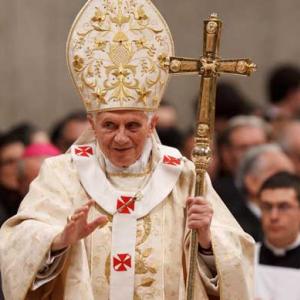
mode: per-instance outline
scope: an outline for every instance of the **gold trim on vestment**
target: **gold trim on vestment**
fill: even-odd
[[[106,172],[107,177],[121,177],[125,178],[132,177],[142,177],[147,175],[151,173],[152,169],[152,165],[151,160],[152,162],[151,158],[150,161],[148,163],[144,172],[136,173],[114,172]]]

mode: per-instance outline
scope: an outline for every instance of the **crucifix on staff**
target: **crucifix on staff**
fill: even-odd
[[[198,59],[175,57],[166,58],[165,64],[169,67],[170,74],[178,75],[183,74],[187,75],[192,74],[196,74],[201,76],[200,93],[199,97],[198,110],[196,122],[196,129],[194,138],[195,144],[192,153],[192,159],[195,165],[196,173],[196,179],[195,196],[203,196],[204,190],[204,177],[211,158],[211,144],[214,132],[215,110],[215,97],[216,93],[217,77],[224,73],[250,76],[256,69],[256,65],[249,59],[232,59],[224,60],[220,58],[219,53],[222,22],[214,12],[210,15],[209,19],[204,21],[203,44],[203,55]],[[192,229],[188,280],[187,285],[187,300],[193,300],[193,288],[194,274],[196,265],[197,251],[198,246],[196,231]]]

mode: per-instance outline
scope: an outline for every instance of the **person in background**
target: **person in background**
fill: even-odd
[[[243,201],[234,211],[234,215],[241,226],[248,233],[257,241],[261,241],[263,237],[260,218],[261,218],[261,213],[259,207],[259,191],[263,182],[269,177],[278,172],[283,171],[294,172],[295,170],[291,161],[278,145],[272,144],[266,144],[254,147],[247,152],[242,160],[237,173],[236,179],[236,183],[243,197]]]
[[[269,139],[271,133],[271,129],[265,121],[259,117],[255,116],[236,116],[230,120],[227,127],[223,131],[220,135],[218,141],[220,158],[222,163],[222,168],[221,173],[227,175],[235,175],[239,164],[246,151],[250,149],[251,147],[267,143]]]
[[[269,104],[264,111],[264,118],[272,125],[274,134],[274,138],[278,138],[280,134],[289,123],[300,116],[300,68],[297,66],[289,64],[283,64],[276,67],[271,71],[267,80],[267,90],[269,98]]]
[[[178,129],[177,124],[177,112],[174,106],[170,104],[170,103],[166,101],[162,101],[161,105],[157,111],[158,122],[157,127],[157,133],[161,141],[164,145],[176,148],[181,150],[183,145],[183,136],[182,132]]]
[[[217,147],[219,155],[219,173],[213,183],[216,190],[230,210],[233,212],[242,200],[242,196],[235,183],[235,177],[238,166],[246,151],[255,146],[267,143],[270,134],[270,130],[267,124],[261,118],[254,116],[238,116],[233,118],[229,121],[228,125],[218,137],[218,143]]]
[[[81,111],[73,112],[69,114],[55,125],[52,130],[51,135],[51,142],[63,153],[67,151],[70,147],[89,126],[89,124],[85,112]]]
[[[2,207],[0,214],[0,220],[1,224],[8,218],[17,213],[18,208],[22,198],[18,191],[17,167],[18,163],[21,158],[23,154],[24,149],[24,145],[19,138],[9,133],[0,137],[0,203]]]
[[[179,150],[181,150],[183,145],[183,136],[181,132],[178,128],[174,127],[169,127],[171,128],[157,128],[157,133],[162,144],[164,144],[164,145],[176,148]]]
[[[17,137],[25,146],[27,146],[34,143],[49,143],[50,139],[47,133],[36,126],[29,122],[24,122],[16,125],[11,128],[8,133],[12,135]]]
[[[215,125],[215,131],[217,136],[220,133],[228,126],[228,122],[233,118],[240,115],[253,115],[258,113],[259,109],[254,103],[249,101],[237,87],[233,83],[222,81],[217,84],[216,97]],[[198,97],[195,102],[198,103]]]
[[[258,194],[259,204],[261,211],[262,228],[264,235],[264,239],[262,243],[257,243],[255,279],[255,287],[257,299],[266,300],[270,299],[275,300],[289,299],[290,300],[296,300],[300,299],[300,289],[299,285],[300,277],[300,237],[299,233],[300,223],[300,179],[297,175],[286,172],[281,172],[275,174],[267,179],[262,185]]]
[[[282,148],[289,157],[293,163],[297,174],[300,176],[300,125],[300,121],[296,120],[287,123],[286,125],[278,136],[278,142],[281,146]]]
[[[269,109],[266,110],[266,118],[273,122],[279,122],[291,119],[299,116],[300,110],[300,69],[293,65],[286,64],[277,67],[271,71],[268,81],[267,85],[269,97],[269,101],[271,105]]]
[[[176,108],[169,102],[165,100],[163,100],[160,105],[160,106],[157,111],[158,120],[157,127],[160,128],[165,128],[176,127],[177,125],[178,118]]]
[[[58,148],[51,144],[47,143],[48,144],[32,144],[26,147],[22,156],[22,158],[19,162],[18,167],[18,176],[19,188],[20,194],[24,197],[29,190],[29,186],[32,181],[36,178],[40,170],[40,168],[44,160],[47,158],[58,155],[61,153]]]

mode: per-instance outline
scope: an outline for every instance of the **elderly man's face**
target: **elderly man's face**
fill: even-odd
[[[295,169],[290,159],[282,152],[276,152],[268,151],[260,155],[259,159],[260,163],[260,167],[255,174],[247,174],[244,180],[248,192],[248,196],[254,200],[258,196],[258,192],[262,185],[265,180],[278,172],[284,171],[292,173],[295,173]]]
[[[112,164],[118,167],[127,167],[129,166],[139,159],[143,151],[146,140],[154,130],[157,120],[155,116],[149,121],[145,113],[140,111],[131,111],[115,111],[98,113],[96,117],[89,116],[89,120],[91,124],[100,147],[105,156],[109,159]]]
[[[234,173],[246,151],[255,146],[263,144],[267,142],[267,137],[265,133],[262,129],[254,127],[246,126],[245,126],[234,129],[230,136],[230,145],[229,152],[231,156],[231,166],[233,173]]]

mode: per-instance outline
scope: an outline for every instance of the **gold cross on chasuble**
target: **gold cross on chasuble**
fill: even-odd
[[[166,61],[170,74],[197,74],[201,76],[200,95],[199,100],[195,138],[195,146],[192,153],[192,159],[196,168],[196,183],[195,196],[202,196],[204,193],[204,181],[205,175],[211,156],[211,150],[210,146],[212,139],[214,130],[215,110],[216,80],[221,73],[226,73],[249,76],[256,69],[256,65],[249,59],[240,59],[222,60],[219,56],[219,49],[222,23],[216,14],[212,14],[209,19],[204,21],[203,50],[203,54],[199,60],[195,59],[176,57],[171,57]],[[187,300],[193,300],[193,294],[194,278],[198,247],[197,234],[196,230],[192,230],[191,239],[191,248],[189,264],[189,272],[187,286]]]

